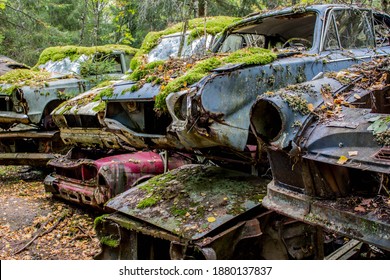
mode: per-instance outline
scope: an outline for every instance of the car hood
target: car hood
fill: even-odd
[[[213,166],[195,165],[187,165],[153,178],[117,196],[109,201],[106,206],[111,209],[124,214],[154,225],[187,239],[196,240],[205,236],[239,215],[257,207],[261,207],[261,202],[266,193],[266,186],[269,181],[250,175]]]

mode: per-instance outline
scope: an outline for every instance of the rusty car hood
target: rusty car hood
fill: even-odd
[[[151,224],[188,239],[196,240],[205,236],[229,221],[254,208],[261,207],[261,201],[266,192],[266,186],[269,181],[261,178],[242,173],[213,166],[193,165],[187,165],[156,177],[121,194],[109,201],[106,206],[111,209]]]

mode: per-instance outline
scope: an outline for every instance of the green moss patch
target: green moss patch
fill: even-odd
[[[6,87],[1,87],[2,91],[6,93],[10,94],[16,89],[25,86],[29,86],[44,87],[50,78],[51,74],[46,71],[38,71],[26,69],[17,69],[10,71],[0,77],[0,84],[4,84],[11,85]]]
[[[217,226],[220,222],[224,222],[253,208],[261,205],[262,200],[266,193],[266,187],[269,181],[242,173],[210,166],[192,165],[176,169],[162,175],[157,176],[136,187],[129,192],[118,197],[114,203],[125,213],[161,227],[182,236],[192,236],[200,234]]]
[[[37,63],[39,65],[44,64],[49,61],[58,61],[69,57],[71,61],[77,60],[81,55],[92,55],[96,53],[110,54],[114,51],[119,50],[125,52],[126,54],[133,55],[137,52],[137,49],[124,45],[120,45],[108,44],[110,45],[88,47],[76,46],[64,46],[50,47],[45,49],[41,54]]]
[[[187,29],[190,33],[189,38],[189,42],[201,36],[206,32],[208,34],[214,35],[219,33],[223,31],[226,27],[239,20],[239,18],[223,16],[215,16],[217,17],[200,18],[189,20]],[[146,36],[141,47],[132,60],[130,66],[133,71],[142,64],[143,56],[147,54],[158,44],[159,40],[162,36],[173,34],[182,31],[183,27],[183,23],[178,23],[164,30],[156,32],[149,32]]]
[[[96,217],[94,221],[94,228],[96,229],[98,225],[100,225],[108,215],[109,214],[103,214],[103,215]]]
[[[115,248],[119,246],[120,242],[119,240],[115,239],[111,236],[104,236],[99,239],[100,243],[110,247]]]
[[[228,55],[224,54],[216,54],[200,59],[191,58],[187,59],[170,59],[166,61],[156,61],[151,63],[140,65],[129,77],[130,80],[138,81],[137,85],[134,89],[134,91],[140,88],[144,84],[151,81],[156,84],[161,84],[160,93],[156,96],[155,107],[158,110],[166,111],[166,106],[165,99],[170,93],[180,91],[197,82],[210,73],[214,69],[223,65],[229,64],[240,63],[247,65],[262,65],[270,63],[276,59],[276,54],[269,50],[260,48],[253,47],[239,50]]]

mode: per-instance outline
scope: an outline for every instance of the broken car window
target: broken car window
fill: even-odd
[[[228,35],[220,47],[219,52],[232,52],[245,47],[259,47],[271,49],[276,47],[279,48],[297,48],[305,50],[311,49],[313,44],[313,37],[315,24],[317,16],[314,12],[305,12],[303,13],[296,13],[287,15],[268,17],[261,19],[261,21],[257,23],[250,23],[246,26],[241,26]]]
[[[333,14],[329,17],[330,23],[329,21],[329,26],[327,32],[324,42],[324,49],[327,50],[333,50],[340,49],[340,44],[338,38],[337,30],[335,20]]]
[[[390,45],[390,18],[389,18],[379,14],[374,16],[375,39],[377,47],[388,46]]]
[[[371,24],[371,12],[354,9],[338,9],[333,11],[330,17],[331,22],[330,22],[324,42],[324,49],[328,50],[332,50],[341,48],[346,49],[351,49],[369,47],[373,48],[375,45]]]
[[[151,62],[159,60],[166,60],[169,58],[175,58],[179,56],[178,51],[179,53],[180,42],[182,38],[182,33],[176,33],[162,38],[157,46],[149,52],[148,57],[148,62]],[[182,53],[181,57],[186,57],[204,55],[209,49],[213,41],[213,36],[209,35],[198,38],[188,42],[189,32],[185,36]]]
[[[220,49],[220,52],[224,53],[228,52],[232,52],[236,51],[245,47],[260,47],[264,48],[264,36],[255,34],[230,34],[225,40],[222,45]]]

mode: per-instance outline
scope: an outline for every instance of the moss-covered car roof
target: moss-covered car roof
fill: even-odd
[[[81,46],[71,46],[73,45],[66,46],[62,46],[50,47],[43,50],[36,65],[42,65],[49,61],[58,61],[69,57],[71,61],[77,60],[81,55],[91,55],[95,53],[100,53],[109,54],[115,51],[122,51],[127,54],[133,55],[139,50],[132,47],[126,45],[122,45],[108,44],[109,45],[87,47]]]
[[[241,19],[236,17],[220,16],[214,16],[216,17],[197,18],[193,19],[188,22],[187,32],[189,32],[189,39],[190,41],[198,37],[202,36],[205,32],[211,35],[215,35],[221,32],[230,25]],[[141,60],[142,56],[148,54],[158,43],[160,38],[164,36],[176,33],[182,31],[183,27],[183,23],[178,23],[161,31],[153,31],[148,33],[144,39],[143,43],[138,51],[135,55],[131,62],[131,69],[134,70],[141,64]]]

